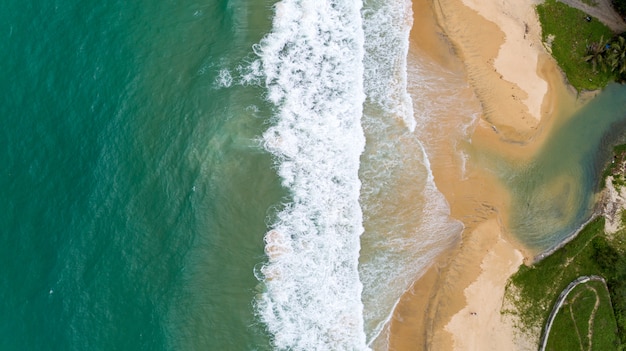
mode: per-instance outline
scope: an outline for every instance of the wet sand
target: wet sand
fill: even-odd
[[[425,57],[444,69],[462,75],[475,96],[474,101],[481,115],[472,128],[469,142],[459,142],[459,116],[445,113],[424,127],[428,133],[447,135],[436,140],[437,146],[427,147],[436,184],[449,202],[452,217],[462,221],[465,227],[460,243],[440,257],[420,279],[404,294],[395,311],[390,325],[389,350],[520,350],[532,348],[532,337],[517,335],[511,320],[503,319],[500,311],[506,281],[522,262],[534,256],[506,232],[510,194],[493,173],[481,161],[481,154],[495,150],[502,158],[526,160],[534,155],[557,124],[556,114],[563,110],[563,106],[574,106],[575,97],[565,84],[559,69],[540,44],[540,29],[534,14],[535,0],[480,1],[476,0],[413,0],[414,26],[411,35],[411,55]],[[458,161],[460,148],[469,155],[467,165]]]

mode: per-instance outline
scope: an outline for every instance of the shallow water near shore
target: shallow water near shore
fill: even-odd
[[[513,198],[509,221],[511,233],[531,250],[538,253],[549,249],[557,245],[587,221],[592,213],[596,193],[599,189],[600,177],[612,154],[612,146],[625,141],[624,134],[626,130],[626,85],[612,84],[570,117],[566,116],[563,122],[556,126],[553,133],[535,157],[528,162],[518,165],[503,162],[496,166],[496,171],[511,190]]]

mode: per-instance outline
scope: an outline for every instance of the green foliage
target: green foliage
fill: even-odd
[[[565,73],[571,85],[579,91],[584,90],[593,90],[602,88],[612,80],[612,73],[595,69],[583,59],[589,55],[589,46],[599,43],[605,39],[613,37],[611,30],[595,18],[588,21],[585,13],[555,0],[547,0],[536,7],[542,27],[542,37],[544,42],[550,42],[553,36],[551,47],[552,54]]]
[[[592,239],[593,254],[593,258],[603,272],[610,271],[610,267],[614,267],[617,263],[620,258],[619,253],[608,242],[605,237],[601,236],[597,236]]]
[[[595,323],[602,327],[594,328],[592,335],[593,350],[605,350],[616,349],[619,342],[617,335],[621,338],[621,343],[626,344],[626,254],[625,241],[618,239],[626,236],[626,231],[617,234],[609,240],[604,233],[604,218],[600,217],[590,223],[569,243],[542,261],[530,267],[522,266],[518,272],[511,277],[506,289],[505,298],[516,307],[514,311],[506,311],[518,315],[522,324],[521,328],[542,329],[553,306],[561,291],[572,281],[582,275],[599,275],[606,278],[611,298],[601,296],[603,303],[599,306]],[[557,315],[554,326],[554,335],[549,336],[549,344],[554,350],[581,349],[579,343],[588,343],[588,339],[585,335],[584,322],[589,320],[589,306],[575,308],[576,313],[573,319]],[[580,340],[574,334],[574,325],[582,335]],[[611,309],[609,301],[613,303],[613,309]],[[616,329],[620,332],[615,334]]]
[[[551,309],[559,294],[570,282],[582,275],[600,274],[601,272],[593,257],[593,252],[589,249],[593,238],[603,231],[604,219],[598,218],[589,224],[579,233],[577,237],[565,246],[540,262],[532,266],[522,266],[518,272],[511,277],[507,287],[506,296],[516,307],[518,316],[526,328],[541,328],[545,322]]]
[[[612,74],[616,80],[622,82],[626,81],[626,39],[622,34],[613,38],[609,41],[605,41],[602,39],[596,43],[592,43],[587,46],[587,55],[582,59],[585,61],[591,63],[593,71],[596,71],[598,67],[603,71]]]
[[[594,322],[594,327],[592,337],[593,350],[617,350],[621,344],[615,317],[609,292],[606,289],[600,282],[594,282],[600,301]]]
[[[607,280],[607,284],[609,288],[622,343],[626,343],[626,255],[620,253],[618,248],[615,247],[613,242],[610,242],[604,238],[599,238],[593,242],[595,250],[594,255],[603,274]],[[621,233],[617,235],[624,235],[625,233]],[[621,248],[622,252],[624,248]]]
[[[592,316],[596,301],[594,291],[587,288],[587,284],[581,284],[571,291],[555,318],[547,344],[546,349],[550,351],[587,349],[589,342],[588,333],[589,335],[589,320]]]
[[[606,48],[608,44],[608,40],[603,37],[597,42],[593,42],[587,45],[587,55],[582,59],[586,62],[590,63],[594,72],[595,72],[600,68],[606,71],[607,69],[606,52]]]

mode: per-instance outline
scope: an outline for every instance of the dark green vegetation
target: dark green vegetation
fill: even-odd
[[[543,328],[551,309],[560,293],[570,282],[583,275],[598,275],[606,278],[617,323],[617,330],[609,328],[615,323],[610,312],[603,316],[608,326],[596,334],[595,328],[592,337],[594,345],[613,345],[616,339],[615,335],[619,335],[622,344],[626,343],[626,257],[623,253],[626,248],[623,238],[626,234],[626,230],[622,230],[609,239],[604,233],[604,218],[600,217],[587,225],[574,240],[543,260],[531,266],[522,266],[518,272],[512,276],[506,288],[505,297],[515,308],[504,312],[517,314],[522,324],[519,327],[525,330],[537,330]],[[560,338],[575,338],[575,331],[571,330],[570,335],[563,330],[555,333],[552,342],[559,346],[564,341]],[[583,315],[575,318],[590,318],[584,316],[584,310]],[[618,349],[616,345],[608,349]]]
[[[506,289],[506,297],[512,299],[524,325],[531,327],[541,327],[559,293],[572,281],[581,275],[600,274],[599,268],[592,258],[592,253],[588,251],[592,246],[588,244],[596,235],[603,230],[604,222],[602,218],[592,222],[573,240],[562,248],[535,265],[529,266],[522,265],[518,272],[511,277]]]
[[[622,230],[616,234],[614,238],[609,238],[603,235],[596,236],[592,241],[593,251],[593,258],[606,280],[612,300],[615,315],[622,344],[626,344],[626,242],[624,238],[626,235],[626,231]],[[625,219],[623,214],[622,220]]]
[[[619,13],[622,18],[626,18],[626,0],[612,0],[612,4],[615,10]]]
[[[615,321],[608,291],[602,282],[591,281],[579,285],[571,291],[555,318],[547,343],[546,350],[615,350],[619,344],[619,340],[615,331],[617,327]]]
[[[623,34],[613,38],[609,41],[602,38],[599,42],[588,44],[587,54],[583,59],[587,62],[591,63],[592,68],[595,72],[599,70],[612,74],[617,81],[622,82],[626,81],[626,39]]]
[[[565,73],[571,85],[579,91],[584,90],[595,90],[603,87],[612,80],[612,73],[596,69],[583,59],[588,55],[588,48],[606,39],[613,37],[614,33],[607,27],[594,18],[587,20],[588,16],[582,11],[575,9],[555,0],[546,0],[543,4],[536,6],[542,28],[542,41],[551,48],[552,54]]]

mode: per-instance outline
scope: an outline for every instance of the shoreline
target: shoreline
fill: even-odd
[[[577,237],[580,232],[589,224],[599,217],[604,215],[600,211],[597,205],[590,217],[577,228],[567,235],[563,240],[553,247],[549,249],[539,253],[533,257],[530,264],[534,264],[539,262],[551,255],[555,252],[562,248]],[[600,205],[600,203],[597,204]]]
[[[477,0],[413,0],[414,24],[410,38],[410,53],[423,55],[446,69],[463,74],[475,96],[481,115],[474,124],[466,151],[478,154],[485,150],[495,150],[507,158],[525,160],[533,156],[558,124],[560,112],[578,108],[576,98],[566,84],[561,71],[541,43],[541,29],[533,7],[538,0],[510,0],[482,2]],[[455,140],[439,140],[440,144],[429,155],[436,184],[449,203],[452,218],[460,219],[465,226],[460,242],[453,248],[443,253],[399,300],[389,326],[389,350],[449,350],[532,349],[528,337],[519,335],[511,320],[500,315],[506,281],[523,262],[530,263],[535,256],[506,231],[510,198],[508,191],[493,174],[483,169],[473,161],[466,167],[450,161],[459,157]],[[454,135],[458,124],[457,116],[445,116],[426,128],[444,129]]]

